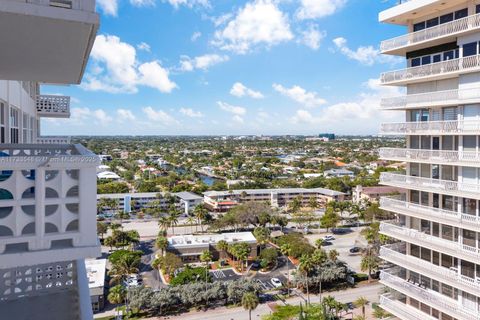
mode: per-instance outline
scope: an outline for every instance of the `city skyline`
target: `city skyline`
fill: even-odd
[[[46,135],[223,135],[227,134],[250,135],[314,134],[325,131],[341,134],[377,134],[380,123],[400,120],[397,113],[379,111],[380,97],[401,95],[397,88],[379,87],[378,76],[381,70],[403,68],[404,62],[400,59],[380,55],[378,45],[379,41],[405,33],[404,28],[377,24],[377,13],[392,5],[388,1],[368,4],[360,0],[276,1],[265,0],[216,3],[212,1],[132,1],[128,2],[114,1],[98,1],[97,6],[102,22],[81,86],[43,86],[43,94],[63,94],[71,96],[71,119],[42,119],[42,126]],[[145,30],[140,35],[133,30]]]

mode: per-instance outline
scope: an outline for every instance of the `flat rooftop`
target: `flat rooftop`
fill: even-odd
[[[89,289],[99,288],[103,289],[105,281],[106,268],[106,264],[107,260],[105,259],[85,259],[85,265],[87,273],[87,277],[89,282]]]
[[[240,232],[236,233],[224,233],[220,234],[200,235],[183,235],[168,237],[168,242],[170,247],[177,248],[196,246],[203,245],[215,244],[222,240],[226,241],[228,243],[243,242],[252,243],[256,243],[256,239],[251,232]]]
[[[346,195],[344,193],[324,188],[315,188],[311,189],[303,188],[279,188],[277,189],[242,189],[238,190],[218,191],[209,191],[204,193],[204,195],[210,197],[221,196],[236,195],[240,195],[244,192],[249,195],[264,194],[270,194],[274,193],[281,194],[290,194],[294,193],[303,194],[320,194],[330,196]]]

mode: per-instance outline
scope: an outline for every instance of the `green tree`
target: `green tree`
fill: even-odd
[[[362,315],[365,319],[366,315],[365,308],[369,303],[368,299],[364,298],[366,297],[361,296],[354,301],[354,305],[357,307],[362,309]]]
[[[220,240],[217,244],[218,251],[219,249],[220,251],[220,255],[222,259],[226,257],[223,255],[227,252],[228,248],[228,242],[224,240]]]
[[[118,284],[122,283],[128,275],[138,273],[138,268],[140,264],[140,257],[137,255],[123,255],[113,264],[108,274],[111,276],[111,283]]]
[[[178,224],[180,215],[179,211],[174,207],[173,207],[170,212],[167,219],[168,219],[172,228],[172,232],[174,236],[175,233],[175,226]]]
[[[288,244],[283,244],[280,248],[280,250],[281,254],[285,256],[287,261],[287,295],[290,296],[290,262],[289,257],[291,250],[291,246]]]
[[[314,210],[318,208],[319,207],[318,202],[316,198],[316,197],[313,196],[309,198],[309,207]]]
[[[263,247],[268,241],[270,237],[270,231],[268,228],[264,227],[258,227],[254,229],[253,234],[254,235],[256,239],[260,249],[260,254]]]
[[[117,285],[115,286],[110,288],[109,291],[107,298],[110,303],[113,304],[120,304],[124,302],[126,298],[127,293],[125,288],[121,285]]]
[[[178,268],[180,268],[183,264],[181,259],[174,254],[172,253],[168,252],[162,257],[160,257],[154,260],[153,264],[152,262],[152,267],[156,268],[160,268],[163,272],[171,277]]]
[[[241,301],[243,308],[249,312],[249,318],[250,320],[252,319],[251,314],[252,310],[256,309],[259,303],[259,300],[256,294],[252,292],[246,292],[243,296]]]
[[[197,220],[200,225],[201,231],[203,234],[203,222],[208,214],[208,210],[207,209],[203,204],[200,204],[196,206],[194,210],[194,214],[197,219]]]
[[[328,229],[336,227],[340,219],[337,212],[335,212],[331,207],[327,208],[324,214],[320,219],[320,223],[322,228],[326,228],[328,233]]]
[[[102,241],[104,238],[104,234],[107,233],[108,229],[108,225],[106,223],[102,222],[97,222],[97,232],[101,237]]]
[[[299,266],[298,265],[299,270],[302,274],[305,279],[305,280],[304,284],[307,292],[307,301],[309,305],[310,303],[309,282],[309,274],[314,268],[314,262],[310,255],[305,254],[300,257]]]
[[[168,244],[168,239],[162,236],[160,236],[156,238],[155,242],[155,246],[160,250],[161,250],[161,254],[164,255],[166,248],[167,250]]]
[[[339,255],[339,252],[337,250],[333,249],[329,251],[328,255],[329,259],[333,261],[334,262],[336,262]]]

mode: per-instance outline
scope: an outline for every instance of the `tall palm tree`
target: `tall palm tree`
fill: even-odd
[[[338,251],[334,249],[332,250],[330,250],[328,254],[330,260],[333,260],[331,261],[336,262],[339,255]]]
[[[112,277],[110,283],[120,284],[125,280],[127,276],[131,274],[138,273],[138,267],[140,263],[140,259],[138,256],[128,255],[124,255],[114,264],[112,266],[108,274]]]
[[[162,256],[164,255],[166,248],[167,250],[168,244],[168,239],[164,237],[162,237],[158,236],[155,242],[156,247],[160,250],[161,250]]]
[[[287,296],[290,296],[290,289],[289,291],[290,283],[290,265],[289,256],[291,252],[291,245],[289,244],[283,244],[280,248],[280,250],[281,254],[286,256],[287,264]]]
[[[191,228],[191,233],[193,233],[193,225],[195,224],[196,229],[197,227],[195,223],[196,221],[195,222],[195,217],[194,217],[190,215],[189,215],[186,220],[187,224],[189,224]]]
[[[321,249],[324,244],[324,240],[321,238],[320,238],[316,240],[315,243],[316,247],[319,249]]]
[[[252,292],[247,292],[242,296],[242,300],[241,302],[244,309],[249,311],[249,320],[251,320],[252,319],[251,314],[252,310],[253,310],[258,306],[259,302],[259,300],[256,294]]]
[[[127,293],[126,289],[121,285],[117,285],[115,286],[110,288],[108,293],[107,300],[112,304],[119,304],[123,303],[126,299]]]
[[[220,240],[217,244],[217,249],[221,251],[221,255],[223,259],[224,257],[224,253],[226,253],[228,249],[229,246],[227,241],[223,240]]]
[[[170,228],[171,224],[171,222],[169,218],[167,217],[161,217],[158,222],[160,227],[167,233],[169,228]]]
[[[368,271],[368,282],[371,282],[371,278],[373,270],[377,270],[380,262],[380,258],[378,256],[377,252],[371,247],[369,247],[362,251],[362,257],[360,265],[360,268],[362,272]]]
[[[205,289],[206,303],[208,306],[208,297],[206,293],[207,293],[208,274],[209,264],[209,262],[212,261],[212,255],[210,251],[208,250],[204,250],[200,256],[200,260],[205,263]]]
[[[204,206],[203,204],[200,204],[194,208],[194,214],[197,219],[199,223],[201,228],[201,232],[203,233],[203,227],[202,223],[203,221],[206,217],[208,213],[208,211]]]
[[[368,299],[365,299],[367,298],[361,296],[354,301],[354,305],[357,307],[361,307],[362,309],[362,315],[364,318],[366,317],[365,312],[365,308],[369,303]]]
[[[173,235],[175,235],[175,229],[174,229],[176,225],[177,225],[179,221],[180,213],[175,209],[176,210],[172,210],[169,214],[168,219],[170,222],[172,230]]]
[[[308,277],[309,273],[313,270],[314,266],[314,264],[313,260],[309,255],[305,254],[300,257],[299,270],[304,276],[306,280],[307,300],[308,304],[310,304],[310,297],[309,288]]]

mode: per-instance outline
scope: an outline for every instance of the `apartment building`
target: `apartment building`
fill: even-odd
[[[204,204],[210,209],[217,212],[224,212],[242,203],[254,201],[255,202],[264,202],[269,204],[273,207],[283,207],[287,206],[295,199],[301,199],[302,206],[308,206],[311,198],[315,198],[319,204],[324,204],[331,201],[343,201],[346,195],[345,193],[323,188],[305,189],[307,188],[282,188],[278,189],[251,189],[220,191],[209,191],[204,193]]]
[[[0,101],[0,280],[0,319],[92,319],[92,310],[84,259],[100,255],[100,249],[96,233],[95,203],[96,193],[96,167],[100,162],[94,154],[80,145],[71,145],[66,138],[59,137],[43,138],[40,134],[40,117],[69,118],[70,97],[42,95],[39,83],[76,84],[81,81],[99,24],[99,18],[95,11],[95,0],[40,0],[16,1],[0,0],[0,39],[2,46],[0,53],[0,80]]]
[[[416,319],[469,320],[480,319],[480,223],[479,210],[480,190],[480,49],[480,1],[475,0],[403,0],[393,7],[380,13],[379,18],[381,22],[406,26],[407,34],[381,42],[382,53],[406,57],[406,68],[381,74],[382,85],[399,86],[405,87],[405,95],[382,100],[382,109],[402,111],[405,116],[404,122],[383,124],[380,131],[385,135],[406,135],[406,149],[386,148],[380,150],[380,158],[387,160],[406,162],[406,174],[383,173],[380,180],[383,185],[408,189],[405,197],[383,197],[380,202],[382,209],[396,213],[395,221],[381,223],[380,232],[398,241],[394,244],[381,248],[380,257],[396,265],[392,269],[381,271],[381,282],[389,288],[390,293],[381,297],[381,306],[399,318],[407,320]]]

